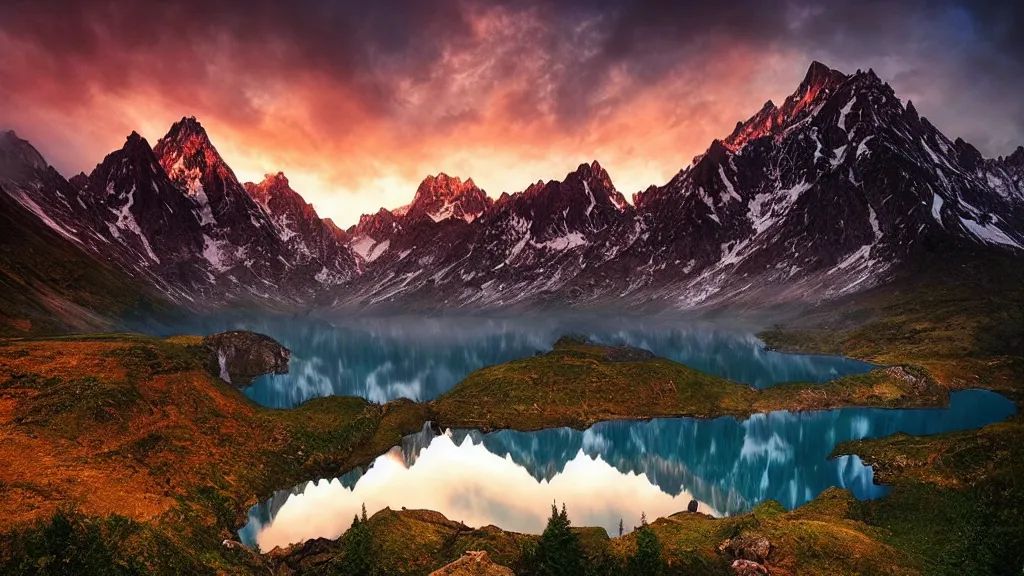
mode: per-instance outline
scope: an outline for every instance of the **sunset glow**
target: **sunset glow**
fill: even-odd
[[[598,159],[627,198],[651,185],[663,184],[710,144],[761,108],[766,98],[781,102],[792,90],[813,57],[845,70],[874,67],[941,127],[970,138],[991,156],[1009,152],[1019,139],[1024,111],[1019,101],[1000,91],[987,91],[984,106],[968,84],[953,97],[942,89],[950,76],[934,68],[963,66],[977,49],[970,29],[983,25],[985,15],[960,8],[890,7],[884,11],[896,17],[880,29],[871,22],[843,20],[840,8],[774,10],[765,30],[750,35],[743,20],[701,10],[663,14],[651,22],[643,7],[556,7],[534,2],[428,2],[391,17],[386,28],[367,17],[356,23],[346,17],[347,7],[310,1],[284,13],[273,3],[257,3],[243,14],[195,3],[160,8],[144,3],[62,3],[64,10],[34,10],[16,1],[17,10],[0,9],[0,85],[18,88],[0,90],[0,123],[30,140],[66,176],[89,170],[135,129],[153,144],[182,116],[197,116],[240,181],[260,181],[265,173],[285,172],[295,188],[324,215],[347,227],[362,214],[406,204],[424,176],[441,172],[473,179],[493,197],[523,189],[533,181],[559,179],[580,163]],[[808,40],[829,30],[879,38],[850,51],[848,35],[817,43]],[[936,65],[933,50],[966,49],[966,53]],[[981,67],[970,72],[983,78],[1010,74],[1007,68]],[[900,17],[911,15],[927,24],[906,35]],[[960,112],[970,109],[973,123],[964,125]],[[49,15],[66,12],[57,26]]]

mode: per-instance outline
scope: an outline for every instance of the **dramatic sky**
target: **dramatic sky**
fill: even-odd
[[[651,184],[661,184],[768,99],[780,102],[795,89],[813,58],[847,72],[870,67],[951,137],[962,136],[990,156],[1009,154],[1024,138],[1024,3],[1020,0],[716,0],[711,2],[596,0],[378,0],[370,2],[316,0],[182,1],[4,0],[0,3],[0,127],[14,128],[66,175],[89,170],[135,129],[153,143],[180,117],[196,115],[241,180],[261,179],[264,173],[285,171],[294,187],[326,215],[347,226],[362,213],[407,204],[422,177],[441,171],[473,179],[493,196],[520,189],[537,179],[559,179],[582,162],[599,159],[626,196]]]

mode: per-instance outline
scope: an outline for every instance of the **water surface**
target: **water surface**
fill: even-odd
[[[1005,419],[1016,410],[1012,402],[993,392],[975,390],[953,393],[949,409],[899,410],[853,408],[803,413],[775,412],[740,420],[730,417],[706,420],[684,418],[600,423],[585,431],[555,429],[526,433],[506,430],[488,434],[457,429],[436,437],[428,428],[376,460],[365,474],[355,471],[342,478],[309,482],[276,494],[271,500],[254,507],[240,536],[248,544],[258,543],[263,550],[316,537],[335,538],[348,528],[352,518],[364,503],[371,514],[385,507],[436,510],[451,518],[477,527],[493,524],[514,532],[541,533],[553,501],[566,503],[574,525],[601,526],[614,536],[621,518],[628,528],[638,523],[641,511],[654,518],[685,510],[690,499],[697,499],[701,511],[720,517],[744,512],[767,500],[777,500],[789,510],[809,501],[832,485],[848,489],[860,500],[883,496],[888,488],[872,484],[872,471],[855,456],[827,459],[836,445],[842,441],[886,436],[899,432],[921,435],[975,428]]]
[[[547,350],[564,334],[582,334],[598,342],[638,346],[691,367],[760,388],[783,382],[798,381],[820,383],[841,376],[869,371],[873,365],[842,357],[786,354],[767,350],[751,333],[723,326],[676,319],[559,316],[504,318],[480,317],[430,317],[352,318],[329,321],[315,318],[256,314],[208,317],[169,327],[148,327],[148,331],[162,336],[177,333],[210,333],[231,329],[245,329],[265,333],[293,350],[289,374],[259,378],[246,392],[258,404],[287,409],[313,398],[330,395],[356,395],[381,403],[403,396],[420,402],[442,395],[474,370],[522,358]]]

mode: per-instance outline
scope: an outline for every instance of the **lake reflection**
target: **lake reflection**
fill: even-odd
[[[555,429],[529,433],[502,431],[489,434],[454,430],[437,437],[427,428],[376,460],[365,474],[355,471],[337,480],[312,482],[276,494],[271,500],[250,510],[249,523],[239,534],[246,544],[258,543],[263,551],[316,537],[338,538],[364,502],[370,514],[385,507],[435,510],[471,526],[497,525],[507,530],[541,533],[553,501],[565,502],[575,525],[601,526],[614,536],[621,517],[628,527],[638,524],[641,511],[654,518],[684,510],[692,497],[700,502],[700,511],[718,516],[738,514],[772,498],[790,509],[810,501],[831,485],[849,489],[858,499],[881,497],[888,489],[873,484],[871,470],[856,457],[827,458],[841,441],[890,435],[897,432],[922,435],[974,428],[1005,419],[1016,410],[1005,397],[983,390],[953,393],[949,409],[914,410],[848,409],[801,413],[778,412],[756,415],[742,422],[730,417],[712,420],[663,419],[646,422],[619,421],[600,423],[587,430]]]
[[[824,382],[837,377],[870,370],[872,365],[842,357],[786,354],[765,350],[762,343],[750,334],[707,324],[665,319],[568,316],[493,318],[406,317],[402,318],[354,318],[330,322],[308,317],[250,315],[208,317],[173,326],[143,327],[144,331],[161,335],[177,333],[210,333],[230,329],[249,329],[270,335],[293,351],[289,375],[260,377],[246,392],[256,403],[284,409],[317,397],[332,395],[357,395],[379,403],[402,397],[420,401],[433,399],[447,391],[474,370],[534,355],[538,351],[547,351],[558,338],[568,333],[583,334],[596,341],[641,347],[694,368],[760,388],[787,381]]]

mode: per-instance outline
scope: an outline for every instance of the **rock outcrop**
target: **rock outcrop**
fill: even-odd
[[[431,573],[430,576],[514,576],[512,570],[493,562],[486,551],[467,551],[461,558]]]
[[[255,378],[267,374],[287,374],[291,351],[275,340],[265,335],[247,331],[229,331],[208,336],[203,341],[203,345],[210,353],[209,368],[214,375],[240,389],[248,387]]]

